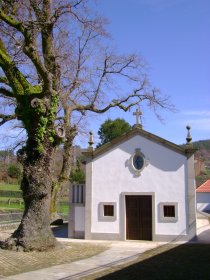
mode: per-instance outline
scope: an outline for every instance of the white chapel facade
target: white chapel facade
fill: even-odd
[[[92,138],[89,142],[90,146],[85,153],[86,159],[86,186],[76,185],[72,188],[70,197],[71,201],[71,210],[69,220],[69,237],[74,238],[115,240],[143,240],[162,241],[191,240],[196,234],[195,180],[194,167],[194,150],[190,143],[181,147],[142,129],[141,125],[138,121],[138,113],[137,116],[137,124],[133,127],[131,131],[94,150],[92,147]]]

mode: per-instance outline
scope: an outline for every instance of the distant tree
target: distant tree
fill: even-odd
[[[11,150],[0,150],[0,161],[7,162],[9,162],[11,157],[15,156],[14,155],[13,151]]]
[[[70,180],[73,184],[73,182],[81,184],[85,182],[85,174],[83,170],[81,168],[81,162],[82,161],[78,160],[77,159],[76,168],[72,168],[70,176]]]
[[[130,124],[123,119],[118,118],[114,120],[109,119],[104,122],[101,126],[98,132],[99,137],[101,141],[101,142],[96,146],[99,147],[104,144],[109,142],[113,139],[124,134],[125,133],[131,130],[131,128]]]
[[[22,172],[20,167],[16,164],[10,164],[7,169],[7,173],[9,177],[17,179],[20,179],[22,175]]]

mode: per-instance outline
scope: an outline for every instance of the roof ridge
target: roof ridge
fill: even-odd
[[[153,141],[168,148],[188,157],[195,153],[196,149],[191,145],[187,144],[182,146],[174,143],[159,136],[147,131],[142,129],[143,128],[139,125],[134,125],[131,130],[124,134],[115,138],[108,143],[105,144],[97,148],[93,151],[91,151],[91,155],[94,157],[102,154],[114,146],[119,144],[130,139],[132,137],[136,135],[139,135],[151,141]],[[90,154],[90,151],[86,150],[88,151],[83,154]]]

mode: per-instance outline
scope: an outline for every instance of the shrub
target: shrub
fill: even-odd
[[[8,176],[15,179],[20,179],[22,175],[22,173],[21,169],[18,165],[12,164],[11,163],[8,167],[7,172]]]
[[[77,159],[76,168],[73,168],[70,175],[70,180],[73,184],[73,182],[81,184],[85,182],[85,174],[83,170],[81,168],[81,162],[82,161],[78,160]]]

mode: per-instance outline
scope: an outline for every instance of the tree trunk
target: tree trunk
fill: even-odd
[[[53,146],[48,143],[48,147],[45,146],[45,151],[42,155],[31,158],[25,161],[23,175],[23,179],[21,184],[21,188],[23,192],[23,197],[25,205],[25,210],[19,227],[5,243],[3,247],[8,249],[21,248],[25,251],[35,250],[42,251],[46,250],[56,245],[56,240],[50,228],[50,211],[51,189],[52,185],[51,164],[52,155],[54,150]]]
[[[53,182],[52,185],[51,197],[50,206],[51,219],[51,223],[55,223],[58,220],[62,219],[58,212],[59,210],[59,205],[61,194],[62,188],[59,182]]]
[[[51,199],[51,208],[50,206],[51,214],[51,222],[55,221],[55,220],[60,218],[59,214],[58,213],[58,207],[63,191],[64,187],[69,183],[70,186],[70,177],[72,162],[71,163],[72,155],[72,146],[73,140],[76,134],[76,128],[71,126],[69,122],[69,118],[68,118],[65,125],[66,137],[66,142],[65,140],[63,151],[64,149],[62,163],[62,168],[60,174],[59,174],[57,182],[53,182],[52,188]]]

